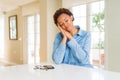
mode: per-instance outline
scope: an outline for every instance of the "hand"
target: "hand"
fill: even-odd
[[[66,37],[64,30],[58,25],[58,29],[59,29],[63,36],[64,37]]]
[[[58,27],[61,32],[63,36],[63,38],[65,38],[71,40],[73,37],[69,32],[63,29],[59,26],[59,25],[58,23]]]
[[[71,40],[73,37],[68,31],[64,31],[65,34],[68,39]]]
[[[65,30],[62,29],[59,25],[58,23],[58,28],[62,34],[63,36],[62,43],[65,44],[66,44],[67,38],[65,34]]]

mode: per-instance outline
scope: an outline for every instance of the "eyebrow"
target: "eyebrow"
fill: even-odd
[[[59,22],[57,23],[62,24],[64,22]],[[65,16],[64,21],[67,19]]]

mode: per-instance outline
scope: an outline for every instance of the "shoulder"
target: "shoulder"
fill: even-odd
[[[81,29],[79,25],[75,25],[76,28],[79,29],[78,35],[79,34],[81,36],[90,36],[90,32],[89,32],[85,30]]]
[[[62,38],[62,34],[60,32],[56,34],[56,39],[61,39]]]
[[[80,35],[83,36],[91,36],[90,32],[86,31],[81,29],[80,31]]]

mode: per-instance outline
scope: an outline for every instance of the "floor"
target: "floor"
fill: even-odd
[[[15,65],[15,64],[7,62],[7,61],[0,60],[0,66],[11,66]]]

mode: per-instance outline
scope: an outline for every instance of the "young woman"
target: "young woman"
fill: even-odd
[[[91,66],[89,56],[91,40],[90,33],[87,32],[83,30],[78,26],[74,26],[73,23],[74,19],[73,15],[68,9],[64,8],[59,8],[55,13],[53,17],[54,18],[54,22],[60,31],[56,36],[54,43],[54,45],[52,57],[53,61],[57,64],[62,64],[60,63],[75,65],[88,67],[92,67],[92,64]]]

